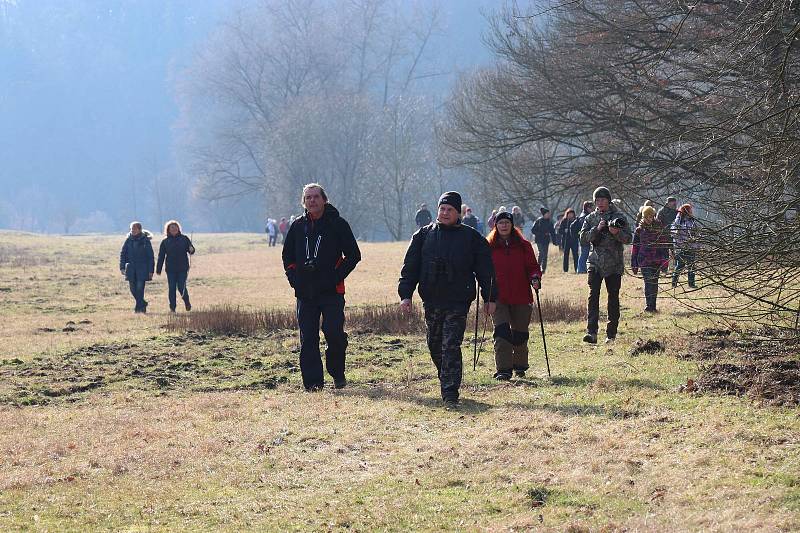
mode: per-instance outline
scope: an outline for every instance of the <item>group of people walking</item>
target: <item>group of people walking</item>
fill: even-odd
[[[624,245],[632,243],[631,266],[633,273],[642,272],[647,311],[655,311],[659,276],[666,271],[672,249],[676,260],[673,285],[684,268],[689,271],[689,286],[695,287],[694,267],[697,227],[689,203],[677,208],[673,197],[659,213],[649,204],[641,208],[634,228],[603,186],[595,189],[592,201],[584,202],[580,216],[568,208],[557,231],[545,207],[531,229],[539,258],[523,233],[524,217],[517,207],[508,212],[503,206],[492,215],[488,238],[463,220],[474,216],[454,190],[439,197],[435,219],[423,205],[417,216],[418,227],[405,254],[398,284],[401,310],[410,313],[415,290],[422,300],[428,349],[440,382],[441,397],[448,406],[458,403],[463,370],[461,347],[472,302],[481,294],[484,314],[492,316],[496,379],[501,380],[524,377],[528,367],[528,343],[534,291],[540,291],[546,266],[547,248],[558,231],[565,254],[565,271],[570,255],[579,270],[584,260],[588,286],[586,343],[598,343],[600,291],[604,284],[607,295],[606,343],[616,340],[620,316],[619,294],[624,270]],[[361,252],[349,224],[329,202],[324,188],[316,182],[303,187],[301,201],[305,211],[288,226],[283,241],[282,260],[288,283],[294,291],[300,339],[300,367],[305,390],[322,390],[325,380],[320,348],[320,325],[326,340],[325,367],[336,389],[347,386],[345,367],[348,338],[344,330],[345,280],[361,260]],[[177,293],[181,295],[187,310],[191,309],[186,283],[193,247],[176,220],[166,223],[156,266],[150,236],[138,222],[133,222],[120,254],[120,268],[136,301],[135,312],[146,312],[145,283],[166,266],[171,311],[175,311]]]
[[[287,217],[281,217],[280,221],[273,218],[267,218],[265,226],[265,231],[268,238],[268,247],[273,247],[277,246],[278,235],[281,235],[281,243],[285,243],[288,230],[295,217],[293,214],[287,221]]]
[[[148,304],[144,297],[146,283],[152,281],[154,272],[159,276],[165,269],[168,282],[168,298],[171,313],[176,311],[177,293],[181,295],[186,311],[191,310],[187,281],[190,264],[189,256],[195,254],[195,249],[189,237],[183,234],[180,223],[171,219],[164,227],[164,237],[160,244],[157,262],[155,258],[151,241],[153,237],[151,233],[143,229],[141,222],[135,221],[130,224],[130,230],[121,248],[119,266],[121,275],[128,281],[130,290],[135,302],[134,313],[146,313]]]

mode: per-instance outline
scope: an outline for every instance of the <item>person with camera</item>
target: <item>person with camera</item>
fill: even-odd
[[[533,295],[531,287],[539,291],[542,275],[531,244],[513,223],[513,213],[502,212],[497,215],[496,226],[487,239],[492,252],[492,257],[498,288],[498,298],[495,312],[493,316],[496,372],[494,378],[503,382],[511,379],[513,371],[519,379],[524,377],[528,367],[528,329],[532,313]]]
[[[345,374],[345,355],[348,342],[344,328],[345,280],[361,259],[361,253],[350,226],[334,206],[328,203],[328,198],[322,186],[314,182],[303,187],[301,202],[306,212],[292,223],[287,234],[282,253],[283,265],[290,285],[294,290],[297,301],[297,317],[300,334],[300,366],[304,388],[309,391],[321,390],[325,384],[319,344],[320,315],[322,317],[322,328],[328,347],[325,354],[327,372],[333,378],[335,388],[341,388],[347,385]]]
[[[585,218],[580,233],[581,243],[591,246],[587,262],[589,293],[587,308],[587,332],[582,341],[596,345],[599,319],[599,301],[601,284],[605,284],[608,297],[608,321],[606,329],[606,343],[613,342],[617,335],[620,313],[619,295],[624,267],[623,251],[624,245],[631,242],[632,232],[625,216],[612,202],[610,191],[605,187],[598,187],[593,194],[596,209]]]
[[[484,313],[494,314],[497,291],[490,249],[486,240],[475,230],[461,223],[460,216],[462,200],[458,192],[446,192],[439,199],[436,223],[420,229],[413,235],[405,256],[398,286],[401,307],[406,313],[412,310],[412,294],[416,288],[423,303],[427,332],[427,342],[431,357],[437,369],[443,402],[449,406],[457,404],[462,376],[462,356],[461,347],[467,323],[467,317],[471,303],[476,297],[476,277],[484,302]]]
[[[152,281],[155,263],[153,250],[151,242],[152,236],[151,232],[143,230],[141,222],[135,221],[130,224],[130,231],[126,237],[120,252],[119,268],[121,273],[128,282],[130,291],[135,300],[135,313],[146,313],[148,304],[144,298],[146,282]]]

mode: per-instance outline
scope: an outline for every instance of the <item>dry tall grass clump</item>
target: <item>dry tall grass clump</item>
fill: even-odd
[[[238,306],[226,305],[218,305],[190,313],[173,315],[169,317],[166,328],[171,331],[199,331],[225,335],[240,334],[252,334],[297,328],[297,324],[294,309],[244,309]],[[360,306],[346,309],[346,322],[348,329],[356,333],[399,334],[423,334],[425,330],[424,317],[420,306],[416,306],[411,313],[405,313],[395,304]],[[572,321],[584,320],[585,310],[583,303],[578,300],[560,297],[551,299],[542,299],[542,311],[547,322]],[[538,313],[535,309],[533,319],[538,321]]]
[[[165,327],[171,331],[202,331],[225,335],[238,334],[254,334],[289,329],[296,329],[297,325],[295,313],[293,309],[243,309],[237,306],[220,305],[186,314],[171,315]],[[408,314],[401,311],[398,305],[367,305],[346,310],[346,323],[349,329],[362,333],[408,334],[424,332],[425,325],[421,309],[417,308]]]
[[[586,304],[582,299],[563,297],[555,297],[553,298],[541,298],[541,304],[543,317],[545,322],[572,322],[584,320],[586,317]],[[539,321],[538,310],[534,302],[534,311],[532,320]]]

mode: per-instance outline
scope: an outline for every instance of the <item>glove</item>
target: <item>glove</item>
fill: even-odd
[[[536,277],[535,277],[531,279],[531,285],[535,290],[539,290],[541,287],[541,282],[540,278]]]

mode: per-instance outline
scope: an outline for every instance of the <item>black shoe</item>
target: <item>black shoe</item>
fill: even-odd
[[[338,379],[334,379],[334,388],[337,389],[341,389],[347,386],[348,383],[346,377],[342,376],[344,377],[342,377]]]
[[[524,378],[526,374],[527,373],[523,370],[519,370],[515,371],[515,376],[518,378]]]
[[[596,344],[597,342],[597,334],[587,333],[583,338],[583,342],[585,342],[591,344]]]
[[[314,385],[310,385],[305,388],[306,392],[318,392],[323,390],[325,385],[321,384],[316,384]]]
[[[190,303],[187,300],[185,303],[185,310],[188,311],[186,312],[191,311],[192,307]]]
[[[170,313],[174,313],[172,314],[176,313],[176,309],[173,307],[170,308]]]
[[[691,288],[697,288],[697,285],[693,283],[691,283],[687,285]]]
[[[656,309],[651,307],[647,307],[643,310],[646,312],[651,313],[655,313],[656,311]]]
[[[510,372],[496,372],[493,378],[499,381],[506,381],[510,380],[512,376]]]

